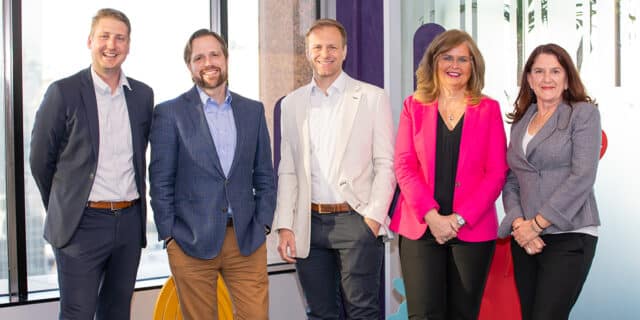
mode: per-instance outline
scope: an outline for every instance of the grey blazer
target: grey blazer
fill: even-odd
[[[509,145],[507,152],[507,159],[510,169],[502,195],[504,208],[506,215],[499,228],[499,237],[504,238],[510,234],[513,221],[519,217],[530,219],[539,213],[553,224],[542,233],[552,233],[562,231],[569,231],[588,226],[598,226],[600,222],[593,187],[596,178],[601,140],[601,128],[599,111],[592,103],[578,102],[572,107],[565,103],[561,103],[555,112],[529,143],[525,152],[522,147],[522,140],[531,119],[537,110],[537,104],[531,105],[520,120],[512,125]]]

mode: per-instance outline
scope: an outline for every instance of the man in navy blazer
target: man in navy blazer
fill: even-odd
[[[160,240],[164,240],[184,319],[217,319],[216,287],[219,272],[230,292],[238,319],[268,319],[268,283],[265,236],[269,232],[275,207],[275,189],[270,142],[262,104],[229,91],[227,85],[227,63],[228,53],[225,41],[216,33],[202,28],[191,36],[185,48],[184,59],[196,86],[172,100],[159,104],[155,109],[150,137],[151,149],[150,175],[151,203]]]
[[[44,236],[53,247],[57,265],[60,290],[60,319],[95,319],[129,319],[131,302],[141,250],[146,244],[145,155],[153,107],[153,90],[143,83],[124,76],[121,66],[129,52],[130,22],[124,13],[113,9],[100,9],[93,19],[87,45],[93,54],[91,67],[50,85],[37,112],[31,139],[30,166],[47,212]]]

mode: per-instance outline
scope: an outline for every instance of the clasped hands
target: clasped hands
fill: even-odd
[[[456,218],[455,214],[447,215],[442,215],[438,213],[436,209],[431,209],[424,217],[424,219],[427,224],[437,243],[442,244],[446,243],[447,241],[456,237],[460,227]]]
[[[517,243],[524,249],[526,253],[530,255],[534,255],[540,253],[543,249],[545,245],[544,241],[541,239],[540,234],[543,230],[537,226],[537,225],[533,218],[528,220],[518,217],[512,224],[512,235]]]

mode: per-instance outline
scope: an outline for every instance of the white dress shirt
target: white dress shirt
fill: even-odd
[[[120,73],[120,79],[116,91],[112,94],[111,89],[95,72],[92,67],[91,72],[97,103],[99,127],[99,138],[98,159],[94,182],[89,197],[89,201],[127,201],[139,198],[139,194],[136,186],[133,159],[133,152],[131,128],[124,90],[125,86],[132,90],[123,72]]]
[[[346,82],[345,75],[343,71],[328,89],[326,94],[319,88],[313,79],[310,100],[310,109],[309,116],[310,122],[311,170],[311,199],[313,203],[341,203],[346,202],[335,189],[329,183],[329,181],[335,181],[340,166],[339,162],[334,159],[337,137],[338,132],[344,115],[342,103]]]

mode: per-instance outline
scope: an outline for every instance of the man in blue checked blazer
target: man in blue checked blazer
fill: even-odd
[[[173,100],[159,104],[155,109],[150,137],[151,147],[150,177],[152,206],[160,240],[165,241],[171,269],[177,287],[181,310],[185,319],[213,319],[217,316],[216,287],[218,273],[222,276],[229,290],[239,319],[268,319],[268,282],[265,238],[272,224],[276,194],[270,143],[262,104],[229,91],[227,85],[227,65],[228,52],[225,41],[217,34],[202,28],[191,36],[185,48],[184,59],[196,86]]]

